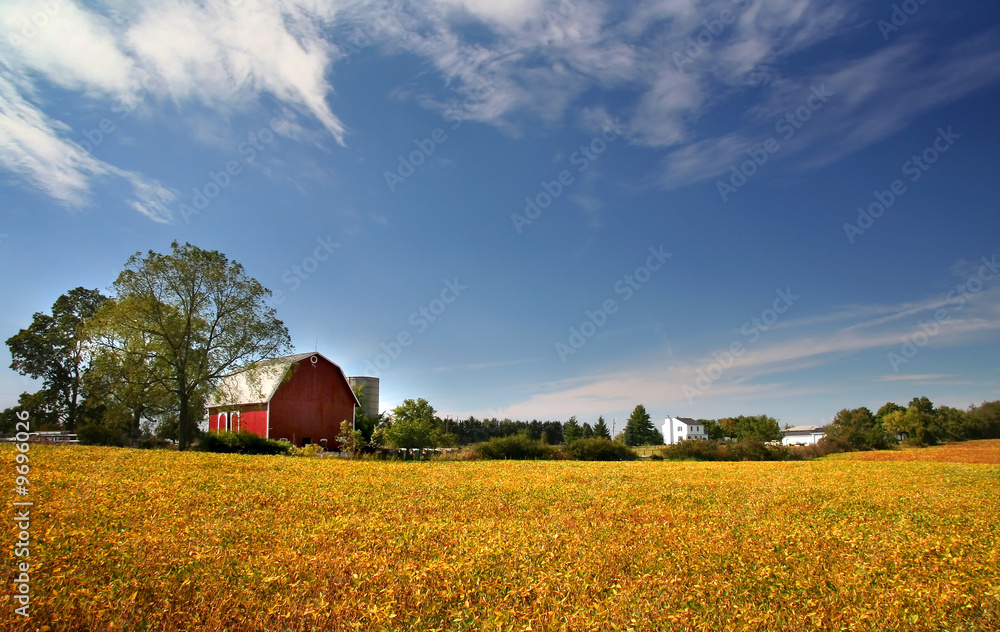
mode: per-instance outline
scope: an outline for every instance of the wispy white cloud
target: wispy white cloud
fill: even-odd
[[[508,406],[508,415],[564,417],[569,414],[596,415],[609,410],[629,409],[640,401],[652,409],[676,411],[697,409],[711,402],[712,406],[729,405],[741,408],[756,401],[778,398],[787,399],[830,392],[830,387],[809,385],[797,379],[798,385],[792,388],[785,376],[821,368],[844,357],[873,350],[898,350],[903,340],[921,330],[918,322],[929,319],[946,303],[948,313],[937,334],[929,338],[926,346],[944,348],[994,339],[1000,334],[1000,286],[964,296],[964,301],[948,303],[936,297],[893,304],[857,305],[785,323],[784,331],[773,330],[752,345],[744,336],[735,335],[731,341],[721,337],[717,347],[685,357],[652,356],[625,369],[579,376],[541,384],[527,399]],[[733,359],[692,403],[684,391],[684,386],[696,387],[699,377],[720,360],[713,354],[729,349],[731,342],[743,342],[747,352]],[[883,382],[939,382],[951,376],[944,374],[893,374],[887,360],[885,374],[874,379]]]
[[[78,207],[87,204],[96,179],[116,176],[130,183],[136,198],[125,203],[156,222],[169,221],[172,192],[158,181],[94,158],[70,139],[71,125],[51,114],[40,87],[43,82],[81,95],[84,104],[120,104],[139,110],[198,102],[221,114],[257,106],[261,95],[267,93],[294,110],[314,117],[337,142],[343,142],[347,130],[326,102],[333,89],[326,76],[338,49],[324,38],[322,26],[335,17],[339,4],[306,0],[288,4],[251,0],[238,3],[215,0],[197,2],[168,0],[139,4],[109,0],[98,7],[68,0],[43,4],[49,14],[41,26],[23,21],[37,15],[42,4],[21,0],[13,0],[0,6],[0,103],[0,165],[64,205]]]
[[[437,373],[460,371],[476,371],[486,369],[520,365],[530,363],[542,362],[545,358],[527,358],[513,360],[476,363],[470,363],[458,365],[436,367],[431,371]]]
[[[65,173],[39,158],[65,139],[69,126],[39,94],[43,82],[79,94],[85,102],[143,103],[142,111],[197,104],[220,116],[261,106],[265,95],[318,124],[336,143],[350,143],[350,130],[330,106],[340,62],[354,45],[348,25],[377,25],[366,36],[369,45],[388,54],[405,53],[425,60],[439,79],[439,89],[407,87],[396,95],[467,120],[492,124],[517,136],[531,120],[548,125],[589,125],[580,111],[620,113],[631,142],[666,151],[660,183],[673,188],[723,173],[749,145],[773,134],[774,120],[807,96],[811,86],[826,82],[838,95],[823,107],[822,118],[782,144],[781,160],[809,152],[795,164],[815,167],[840,158],[897,131],[931,109],[1000,79],[1000,38],[994,29],[934,57],[922,48],[919,30],[908,31],[887,46],[853,56],[801,65],[793,77],[783,67],[792,56],[859,28],[857,0],[778,0],[735,4],[732,0],[642,0],[625,10],[605,0],[451,0],[364,2],[357,0],[152,0],[148,2],[59,0],[57,14],[29,38],[21,37],[22,19],[36,8],[32,0],[8,0],[0,8],[0,77],[5,80],[7,117],[16,103],[26,103],[46,119],[44,126],[31,124],[34,134],[7,121],[7,142],[20,148],[4,165],[64,203],[75,203],[107,167]],[[732,99],[748,96],[757,102],[740,121],[704,128],[704,117]],[[719,20],[727,10],[735,17],[706,39],[705,25]],[[302,126],[294,136],[306,141]]]
[[[767,96],[751,108],[739,128],[731,132],[694,141],[674,151],[665,158],[662,184],[671,188],[716,177],[747,156],[745,150],[771,137],[781,144],[775,161],[797,158],[797,168],[806,169],[824,166],[894,134],[928,111],[959,99],[1000,79],[1000,30],[992,29],[935,57],[918,37],[902,37],[885,48],[854,59],[809,69],[806,75],[795,78],[780,78],[769,85]],[[795,130],[791,139],[776,130],[776,122],[805,102],[814,87],[824,87],[833,94],[811,120]],[[961,132],[959,122],[955,122],[957,132]]]
[[[922,382],[941,381],[953,377],[951,374],[896,374],[892,375],[884,375],[876,377],[876,381],[885,382],[907,381]]]
[[[124,170],[97,159],[66,137],[68,126],[52,119],[27,100],[0,74],[0,165],[66,206],[81,207],[88,203],[93,178],[113,176],[128,180],[136,198],[126,201],[131,207],[157,222],[169,221],[171,214],[166,205],[174,198],[174,194],[157,181],[137,173]]]

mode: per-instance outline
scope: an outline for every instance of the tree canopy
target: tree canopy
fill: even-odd
[[[57,298],[53,305],[51,314],[35,313],[30,325],[7,340],[12,359],[11,368],[20,374],[43,380],[43,389],[49,409],[53,411],[65,429],[74,431],[78,423],[83,389],[83,376],[89,367],[91,356],[84,325],[108,299],[98,291],[78,287]]]
[[[826,434],[830,437],[858,449],[885,448],[895,441],[887,433],[883,423],[878,421],[867,407],[860,407],[855,409],[843,409],[837,413],[832,422],[827,426]],[[886,418],[891,417],[895,412],[887,412]],[[888,405],[879,410],[892,410]]]
[[[593,428],[594,438],[600,438],[611,439],[611,433],[604,419],[601,415]]]
[[[142,343],[115,347],[131,367],[144,367],[151,352],[155,354],[156,366],[151,385],[167,390],[176,400],[179,445],[183,450],[190,443],[195,425],[201,418],[200,406],[220,381],[229,376],[246,371],[256,362],[286,354],[292,348],[288,331],[265,300],[272,294],[257,281],[248,276],[242,266],[217,251],[207,251],[191,245],[172,242],[172,253],[137,253],[131,257],[113,285],[117,297],[101,315],[102,329],[100,333],[108,338]]]
[[[763,414],[752,416],[743,416],[719,419],[716,424],[705,424],[706,433],[710,438],[727,437],[739,440],[750,440],[764,442],[781,440],[782,436],[781,429],[776,419]]]
[[[394,409],[391,417],[376,430],[373,441],[394,447],[409,449],[439,447],[450,447],[457,442],[456,437],[444,429],[442,420],[436,417],[434,408],[425,399],[421,398],[416,400],[408,399]]]
[[[651,419],[644,406],[640,404],[635,407],[628,420],[622,434],[622,439],[625,444],[630,446],[651,445],[659,445],[663,443],[663,438],[662,433],[653,426]]]
[[[584,438],[583,429],[575,416],[571,416],[569,420],[563,425],[563,439],[566,444],[571,443],[579,439]]]

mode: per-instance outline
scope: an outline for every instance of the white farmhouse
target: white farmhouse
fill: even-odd
[[[667,445],[672,445],[680,441],[690,439],[707,439],[704,425],[699,421],[689,418],[679,418],[667,417],[664,422],[663,427],[663,432],[664,440]]]
[[[816,444],[819,440],[825,436],[825,426],[795,426],[783,430],[782,444],[787,446],[794,445],[811,445]]]

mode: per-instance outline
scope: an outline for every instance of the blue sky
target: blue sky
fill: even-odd
[[[422,396],[443,414],[549,419],[621,419],[642,402],[655,419],[767,413],[793,425],[828,422],[839,409],[928,396],[936,403],[960,406],[998,398],[1000,335],[1000,178],[996,177],[1000,139],[1000,6],[977,2],[722,1],[448,0],[377,3],[288,0],[6,1],[0,6],[0,247],[3,337],[9,337],[73,286],[107,289],[131,253],[168,250],[172,239],[222,251],[276,293],[275,303],[298,351],[320,350],[352,375],[380,376],[383,409]],[[34,385],[11,370],[3,347],[0,407]]]

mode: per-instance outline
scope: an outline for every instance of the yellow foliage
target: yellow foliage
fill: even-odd
[[[879,462],[839,459],[792,463],[594,462],[381,462],[31,445],[31,620],[16,615],[10,602],[0,612],[0,629],[26,632],[47,625],[61,632],[92,630],[234,631],[391,630],[832,630],[1000,630],[1000,466],[986,463]],[[13,473],[15,449],[0,445],[0,466]],[[10,518],[0,521],[0,537],[9,544],[18,537]],[[8,587],[17,575],[10,552],[4,561]]]

